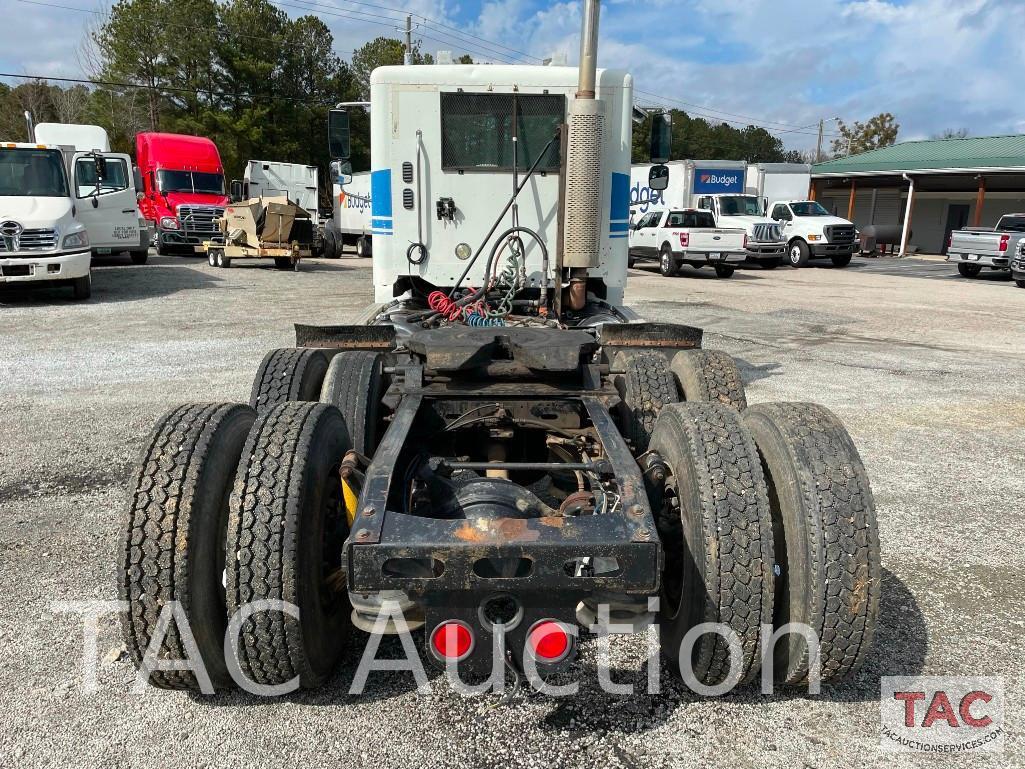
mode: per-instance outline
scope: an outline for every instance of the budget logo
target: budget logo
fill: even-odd
[[[1002,752],[1004,747],[1003,710],[1004,700],[1002,679],[991,677],[935,677],[882,677],[881,682],[880,717],[881,721],[880,747],[886,751],[904,751],[943,754],[978,752]]]

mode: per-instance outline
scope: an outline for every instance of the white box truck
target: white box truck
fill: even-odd
[[[785,254],[785,246],[780,225],[764,216],[764,203],[758,196],[747,193],[747,163],[743,161],[682,160],[670,162],[669,186],[663,192],[652,192],[648,186],[649,164],[638,164],[631,167],[631,226],[636,226],[640,214],[653,210],[696,208],[713,211],[717,228],[743,228],[748,238],[746,253],[748,260],[753,260],[765,268],[774,268],[782,264]]]
[[[771,202],[786,200],[805,200],[809,194],[811,182],[811,168],[810,164],[786,163],[758,163],[749,165],[747,169],[746,192],[758,196],[763,204],[763,213],[769,213]]]

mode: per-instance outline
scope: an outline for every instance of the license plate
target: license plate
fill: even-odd
[[[710,252],[709,254],[709,258],[712,259],[721,259],[722,257],[722,253],[720,252]]]
[[[108,255],[112,252],[110,248],[97,248],[96,250],[98,254],[104,255]]]
[[[977,254],[967,254],[967,259],[970,261],[978,261],[981,257]]]

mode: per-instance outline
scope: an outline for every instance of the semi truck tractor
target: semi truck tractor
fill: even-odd
[[[646,322],[625,306],[633,82],[629,73],[596,67],[598,1],[585,1],[580,66],[383,66],[371,74],[371,167],[374,301],[358,323],[296,327],[296,346],[268,352],[255,375],[249,403],[189,404],[172,410],[156,422],[132,475],[117,567],[127,649],[152,683],[171,688],[262,687],[267,694],[320,685],[371,634],[422,634],[428,659],[454,676],[483,674],[499,688],[509,676],[543,690],[553,673],[573,668],[582,632],[645,632],[655,624],[662,653],[686,680],[707,685],[750,681],[763,669],[782,685],[842,681],[859,668],[871,645],[879,609],[880,565],[874,506],[865,467],[841,422],[824,407],[806,403],[748,404],[738,366],[726,353],[702,348],[703,331],[690,325]],[[348,114],[334,112],[328,129],[333,157],[345,160]],[[652,134],[653,161],[667,160],[668,130],[660,115]],[[164,632],[174,608],[195,639]],[[671,168],[656,165],[656,188],[671,176]],[[783,623],[799,623],[811,632],[787,634]],[[763,624],[775,627],[782,637],[764,641]]]
[[[748,238],[746,253],[747,259],[771,270],[784,262],[785,246],[780,226],[766,217],[764,201],[757,195],[746,193],[748,166],[742,161],[682,160],[667,164],[671,170],[668,187],[663,191],[652,190],[647,182],[651,164],[634,165],[631,170],[631,211],[633,220],[650,209],[665,209],[698,208],[712,211],[717,228],[743,228]]]
[[[139,204],[143,215],[154,225],[156,251],[162,255],[173,254],[191,255],[203,251],[203,242],[219,235],[215,220],[221,217],[228,200],[225,190],[223,166],[216,145],[205,137],[153,132],[144,132],[136,135],[136,161],[143,188],[143,196]]]

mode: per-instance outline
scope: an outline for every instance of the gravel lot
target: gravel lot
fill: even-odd
[[[375,673],[363,698],[347,695],[360,647],[326,688],[271,701],[234,693],[207,698],[150,689],[134,694],[132,665],[117,657],[121,636],[112,616],[100,623],[98,692],[80,691],[83,644],[80,620],[51,610],[52,600],[114,599],[114,553],[128,469],[154,419],[182,401],[245,401],[258,363],[268,349],[292,344],[292,322],[337,323],[352,319],[371,297],[369,261],[310,262],[297,275],[251,265],[216,271],[197,259],[153,257],[143,268],[112,258],[97,266],[91,302],[72,303],[68,289],[0,292],[0,596],[0,752],[5,764],[87,766],[299,765],[317,762],[345,766],[661,766],[801,767],[938,765],[939,759],[879,752],[879,678],[883,675],[984,675],[1004,677],[1008,742],[1003,756],[974,755],[974,766],[1021,766],[1025,572],[1025,293],[997,276],[967,281],[942,262],[856,260],[849,269],[741,271],[731,280],[717,280],[706,270],[667,280],[648,268],[631,271],[628,300],[643,316],[705,327],[707,346],[723,348],[740,359],[752,401],[818,400],[845,419],[862,453],[877,497],[884,570],[881,626],[867,665],[855,682],[817,696],[763,696],[751,688],[719,700],[703,700],[665,678],[662,695],[611,696],[599,691],[594,671],[597,643],[586,642],[578,667],[582,693],[574,699],[527,698],[514,706],[493,708],[494,698],[463,699],[432,673],[433,696],[418,696],[408,673]],[[614,679],[644,685],[643,639],[613,639]]]

